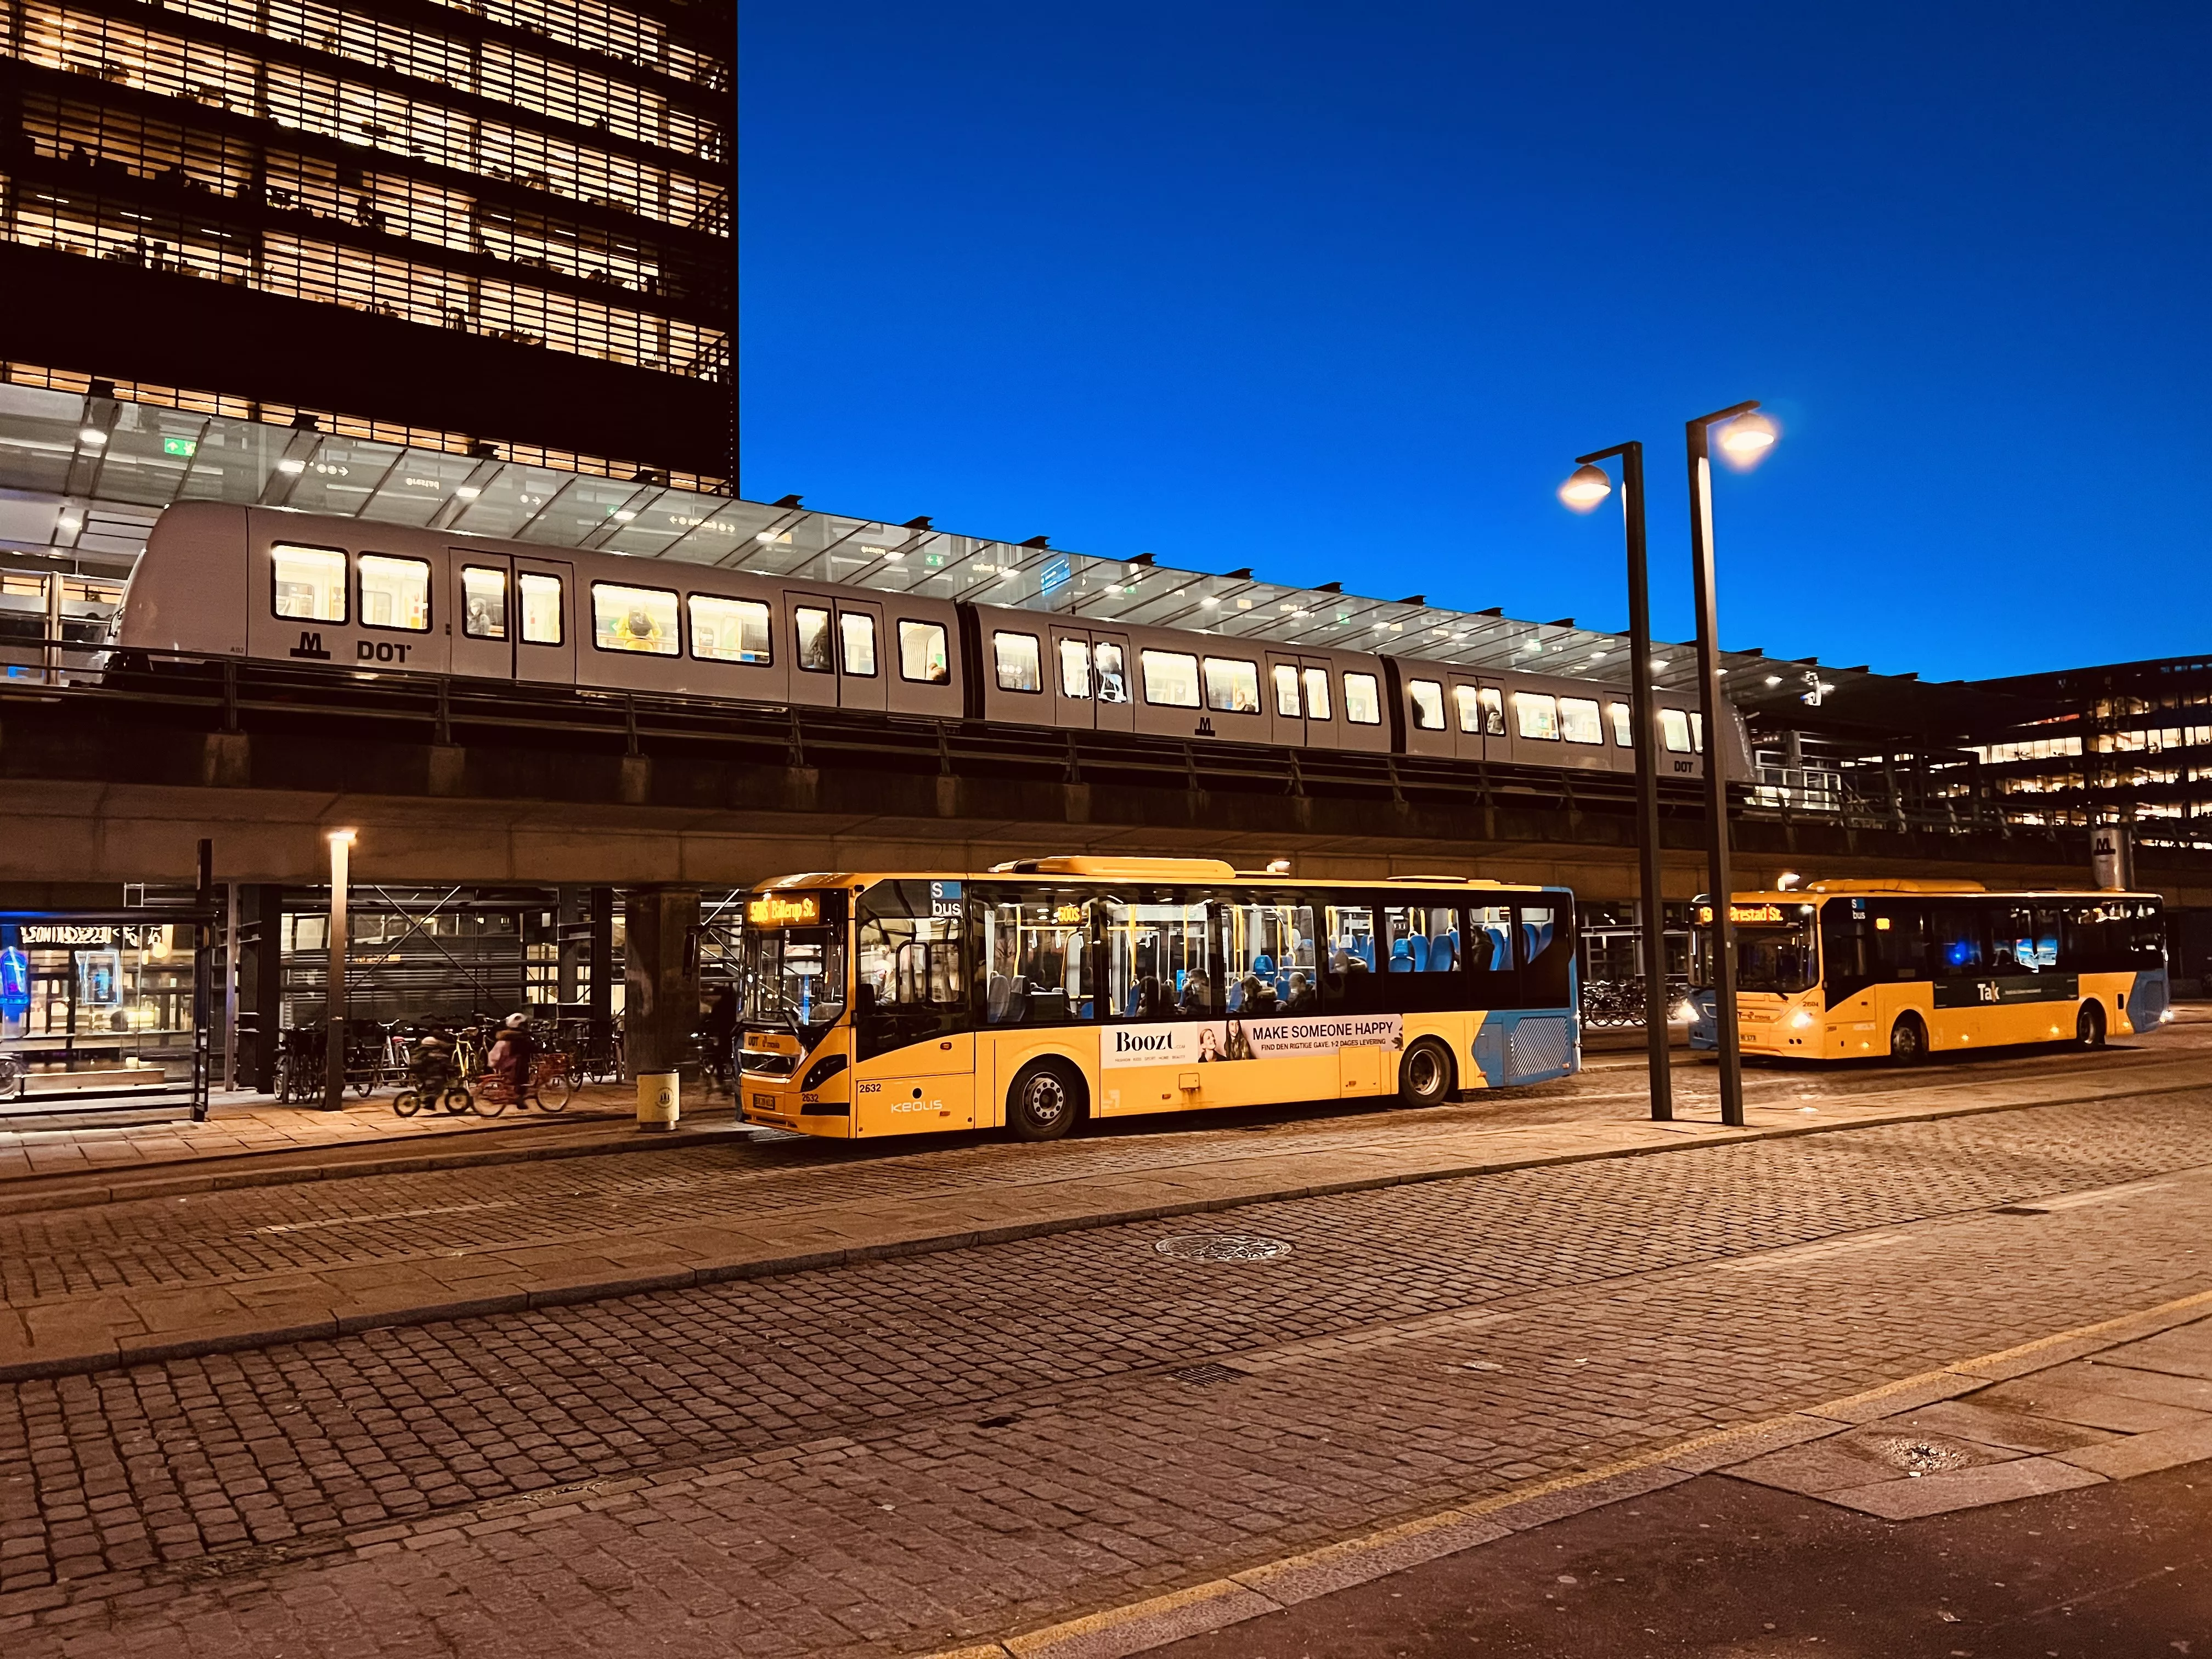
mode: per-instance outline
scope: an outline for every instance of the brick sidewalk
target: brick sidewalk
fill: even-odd
[[[1738,1131],[1690,1112],[1675,1123],[1650,1123],[1639,1094],[1595,1092],[1559,1102],[1560,1117],[1501,1127],[1481,1107],[1306,1121],[1255,1136],[1212,1132],[1085,1138],[1040,1147],[969,1143],[868,1157],[838,1144],[791,1138],[734,1141],[717,1149],[460,1175],[369,1177],[307,1188],[270,1188],[0,1220],[0,1376],[50,1376],[459,1316],[545,1307],[899,1255],[1518,1168],[1630,1156],[1960,1113],[1998,1110],[2212,1084],[2212,1055],[2197,1050],[2136,1066],[2071,1065],[1843,1076],[1822,1083],[1784,1073]]]
[[[2212,1289],[2212,1127],[2203,1103],[2172,1095],[1864,1127],[1847,1133],[1687,1144],[1676,1154],[1531,1168],[1239,1209],[1232,1229],[1289,1246],[1270,1260],[1188,1261],[1158,1247],[1201,1224],[1127,1225],[704,1288],[356,1335],[0,1389],[0,1627],[12,1659],[113,1651],[328,1659],[627,1653],[889,1656],[985,1641],[1219,1580],[1449,1507],[1502,1515],[1543,1487],[1953,1366],[1952,1394],[2081,1355],[2094,1339],[1993,1370],[1979,1357]],[[2062,1419],[2079,1407],[2030,1390],[2008,1406]],[[1893,1393],[1853,1421],[1920,1409]]]
[[[399,1117],[387,1092],[364,1100],[350,1093],[340,1111],[281,1105],[257,1094],[229,1093],[214,1097],[208,1120],[109,1124],[85,1119],[65,1122],[61,1113],[40,1121],[50,1127],[19,1127],[29,1115],[0,1115],[0,1184],[70,1174],[125,1175],[208,1160],[307,1152],[325,1152],[535,1127],[543,1125],[630,1117],[633,1102],[623,1085],[586,1085],[564,1113],[556,1115],[515,1112],[492,1118],[439,1113]]]

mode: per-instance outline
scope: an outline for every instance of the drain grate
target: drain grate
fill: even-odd
[[[1167,1375],[1176,1380],[1191,1385],[1204,1386],[1235,1379],[1244,1374],[1221,1364],[1208,1362],[1169,1370]]]
[[[1276,1260],[1290,1254],[1292,1247],[1286,1242],[1259,1236],[1236,1234],[1196,1234],[1171,1237],[1156,1241],[1154,1248],[1158,1254],[1194,1261],[1246,1261]]]

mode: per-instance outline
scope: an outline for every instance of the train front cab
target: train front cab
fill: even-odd
[[[2095,1048],[2110,1037],[2148,1036],[2172,1019],[2156,895],[2120,892],[1990,894],[1975,884],[1816,882],[1802,890],[1737,894],[1730,909],[1738,939],[1739,1050],[1747,1056],[1814,1060],[1886,1058],[1909,1064],[1928,1054],[2067,1042]],[[1717,1048],[1713,990],[1703,985],[1692,991],[1689,1047],[1707,1054]],[[1699,927],[1711,927],[1711,906],[1699,900]]]

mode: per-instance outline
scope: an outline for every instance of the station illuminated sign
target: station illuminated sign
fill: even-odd
[[[821,896],[813,893],[798,894],[769,893],[750,899],[746,907],[747,923],[750,927],[769,929],[818,925],[822,918]]]

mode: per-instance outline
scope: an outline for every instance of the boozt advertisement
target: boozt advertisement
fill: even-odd
[[[1110,1027],[1102,1035],[1102,1065],[1107,1068],[1216,1062],[1328,1054],[1344,1047],[1372,1046],[1395,1050],[1402,1047],[1402,1017],[1381,1015],[1249,1018],[1232,1015],[1225,1019]]]

